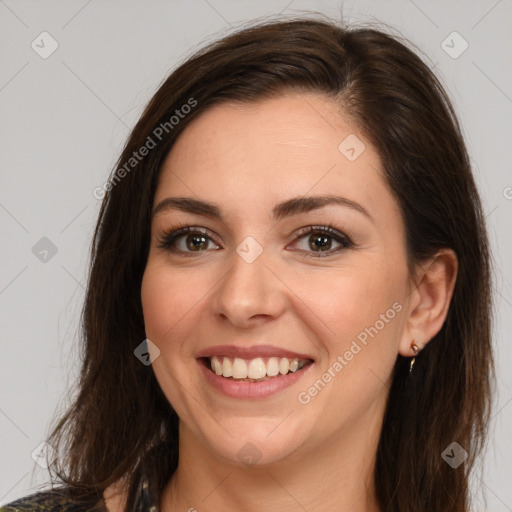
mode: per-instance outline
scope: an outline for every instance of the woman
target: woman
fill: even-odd
[[[73,510],[144,511],[206,510],[425,511],[468,511],[468,477],[485,439],[489,416],[490,382],[493,368],[490,335],[490,279],[488,245],[481,205],[458,122],[444,90],[426,65],[398,39],[372,29],[345,29],[325,20],[302,19],[261,24],[235,33],[198,52],[172,73],[153,97],[130,136],[108,184],[100,192],[104,197],[93,242],[90,276],[83,315],[84,359],[78,397],[54,428],[48,441],[61,455],[51,466],[55,481],[66,485],[7,504],[5,510],[50,508],[62,503]]]

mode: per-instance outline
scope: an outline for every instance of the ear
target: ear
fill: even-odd
[[[405,357],[415,356],[412,347],[413,340],[420,350],[440,331],[446,318],[455,285],[458,268],[457,256],[453,250],[442,248],[433,257],[426,262],[418,266],[414,286],[410,296],[408,311],[408,316],[399,348],[399,353]]]

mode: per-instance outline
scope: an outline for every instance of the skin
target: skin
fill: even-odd
[[[408,275],[403,222],[400,209],[384,180],[380,157],[371,143],[342,116],[336,103],[318,93],[290,94],[250,104],[224,104],[213,107],[191,123],[179,137],[164,163],[155,195],[154,207],[167,197],[184,196],[217,203],[225,213],[223,221],[176,210],[163,210],[153,217],[151,245],[141,291],[147,337],[161,350],[152,366],[162,390],[180,417],[180,464],[165,489],[160,504],[163,512],[178,510],[255,511],[264,509],[279,511],[378,511],[372,483],[376,451],[393,368],[398,354],[413,357],[412,340],[421,348],[443,327],[458,268],[454,253],[446,249],[418,267],[414,276]],[[268,344],[313,356],[315,363],[298,382],[268,399],[244,400],[225,397],[207,382],[196,361],[197,352],[219,344],[251,345]],[[397,303],[402,307],[356,355],[308,404],[299,403],[297,394],[308,390],[350,347],[357,336]],[[342,196],[362,205],[371,218],[349,207],[333,205],[276,221],[269,215],[276,203],[292,198],[326,194]],[[207,229],[212,235],[202,252],[186,249],[187,232],[177,246],[193,255],[188,257],[158,247],[163,233],[177,223]],[[301,227],[329,224],[349,237],[355,245],[319,258],[309,233],[295,239]],[[248,235],[257,240],[264,252],[253,262],[248,264],[235,250]],[[351,133],[365,143],[365,149],[355,161],[348,160],[337,147]],[[254,465],[244,465],[237,454],[250,441],[261,457]],[[114,512],[121,502],[110,496],[106,505]],[[332,252],[341,245],[330,237]]]

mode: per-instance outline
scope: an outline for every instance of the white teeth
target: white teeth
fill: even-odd
[[[223,363],[222,365],[223,369],[222,373],[223,377],[232,377],[232,363],[230,359],[225,357],[223,359]]]
[[[267,375],[271,377],[276,376],[279,374],[279,363],[277,358],[275,357],[270,357],[267,363],[267,367],[266,371]]]
[[[238,358],[231,359],[227,357],[223,357],[213,356],[210,360],[210,365],[213,372],[217,375],[227,378],[231,377],[235,379],[247,379],[260,380],[269,377],[274,377],[280,374],[284,375],[295,372],[303,367],[307,362],[306,360],[300,361],[297,359],[290,360],[286,358],[270,357],[265,365],[264,358],[256,358],[251,360],[247,363],[244,359]]]
[[[285,358],[282,358],[279,364],[279,370],[282,375],[284,375],[288,373],[289,369],[289,360]]]
[[[232,377],[240,379],[247,378],[248,374],[247,364],[246,364],[244,360],[239,358],[235,358],[232,367]]]
[[[247,372],[247,376],[252,379],[260,379],[266,376],[267,372],[265,364],[262,358],[257,358],[250,361]]]
[[[222,365],[219,360],[216,356],[214,356],[211,361],[212,370],[218,375],[222,375],[223,374]]]

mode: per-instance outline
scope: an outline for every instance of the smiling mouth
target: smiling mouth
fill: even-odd
[[[211,357],[203,358],[206,366],[215,374],[228,380],[242,382],[263,382],[267,380],[281,377],[292,374],[299,371],[313,361],[310,359],[291,359],[283,357],[270,357],[262,358],[260,357],[248,360],[240,358],[232,358],[224,356],[215,356]]]

